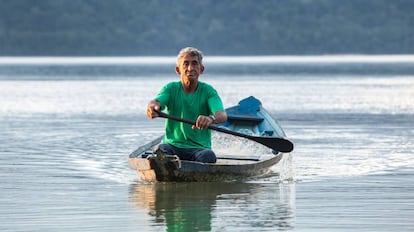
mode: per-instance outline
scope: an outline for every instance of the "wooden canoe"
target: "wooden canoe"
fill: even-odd
[[[145,145],[140,147],[131,153],[128,160],[131,169],[136,170],[141,180],[153,182],[158,181],[162,181],[166,182],[171,181],[177,182],[186,181],[229,181],[261,176],[269,173],[271,167],[279,162],[283,156],[282,152],[269,149],[261,145],[243,138],[236,138],[230,135],[231,138],[226,137],[222,138],[222,133],[214,132],[212,138],[212,144],[217,156],[217,162],[213,164],[185,160],[181,160],[176,156],[171,156],[163,154],[154,154],[153,149],[162,141],[163,135],[157,138]],[[286,137],[284,132],[280,126],[262,106],[260,101],[253,97],[249,97],[240,101],[238,105],[226,109],[228,116],[228,120],[224,123],[216,125],[230,130],[253,135],[281,137]]]

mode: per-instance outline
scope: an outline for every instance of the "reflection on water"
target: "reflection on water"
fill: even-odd
[[[269,231],[291,229],[294,227],[295,208],[295,184],[267,184],[233,182],[229,183],[216,182],[202,183],[195,182],[193,183],[157,183],[153,184],[145,183],[136,183],[130,186],[130,200],[135,207],[139,209],[145,209],[152,218],[152,228],[166,227],[166,231],[228,231],[231,227],[231,230],[251,230],[260,229],[262,231]]]

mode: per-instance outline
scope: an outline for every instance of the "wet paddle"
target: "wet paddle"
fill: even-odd
[[[230,130],[220,127],[212,125],[211,124],[208,128],[212,130],[218,131],[224,133],[249,139],[256,142],[268,147],[274,150],[282,152],[291,152],[293,149],[293,143],[287,139],[278,137],[262,136],[257,136],[249,135]],[[160,111],[156,110],[157,114],[158,112],[159,117],[166,118],[173,120],[178,121],[192,125],[196,123],[193,121],[181,118],[166,114]]]

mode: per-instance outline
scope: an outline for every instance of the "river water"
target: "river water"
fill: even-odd
[[[163,119],[148,120],[145,116],[145,105],[165,83],[179,79],[174,72],[174,57],[122,57],[82,58],[76,57],[46,58],[0,58],[0,231],[263,231],[414,231],[414,201],[414,56],[330,56],[294,57],[205,57],[206,72],[199,79],[213,84],[221,95],[226,107],[234,105],[244,97],[255,96],[276,118],[295,145],[295,150],[272,168],[272,174],[265,177],[230,183],[143,183],[128,166],[127,157],[130,152],[160,135],[163,130]]]

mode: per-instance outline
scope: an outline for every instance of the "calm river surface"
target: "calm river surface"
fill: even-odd
[[[414,56],[317,56],[313,57],[205,57],[206,72],[199,79],[213,84],[221,94],[226,107],[235,104],[244,97],[255,96],[278,120],[289,138],[295,142],[295,150],[274,167],[272,175],[261,178],[228,183],[143,183],[128,166],[127,157],[130,152],[160,135],[163,130],[163,119],[148,120],[145,116],[145,105],[167,81],[179,80],[174,71],[174,57],[82,58],[0,58],[0,231],[259,231],[414,231]]]

